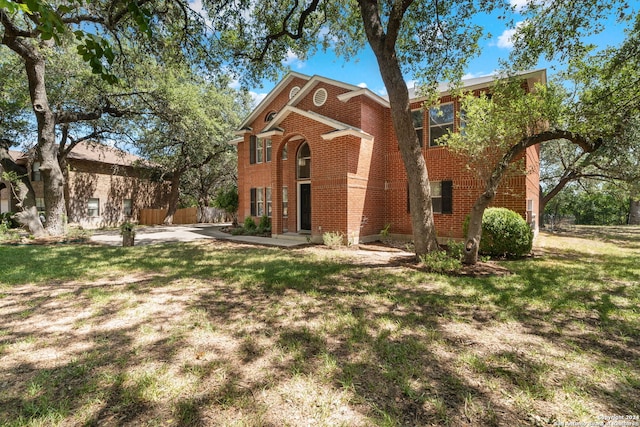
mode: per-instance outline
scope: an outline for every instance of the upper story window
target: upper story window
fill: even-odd
[[[32,165],[32,181],[41,181],[42,179],[40,170],[41,164],[40,162],[34,162]]]
[[[429,108],[429,144],[431,147],[440,145],[437,140],[444,135],[446,135],[449,131],[453,132],[454,128],[454,121],[455,115],[453,102]]]
[[[256,163],[262,163],[263,161],[263,142],[265,142],[261,139],[257,139],[256,148]]]
[[[265,141],[264,139],[265,153],[265,161],[267,162],[271,162],[272,158],[272,140],[270,139],[266,139]]]
[[[310,178],[311,155],[309,146],[307,142],[304,142],[300,147],[298,151],[297,158],[297,175],[298,179],[306,179]]]
[[[277,113],[276,111],[272,111],[268,113],[267,114],[265,117],[265,122],[269,122],[273,120]]]
[[[421,147],[423,147],[424,133],[424,113],[422,109],[418,109],[420,110],[415,110],[411,111],[413,124]]]

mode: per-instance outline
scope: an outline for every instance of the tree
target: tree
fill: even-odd
[[[110,44],[122,45],[129,40],[160,40],[164,39],[187,40],[193,23],[198,23],[202,27],[202,19],[191,19],[190,9],[183,2],[157,0],[148,2],[134,0],[119,2],[99,1],[87,3],[69,0],[57,3],[55,8],[43,0],[23,1],[1,0],[0,5],[0,23],[2,30],[2,45],[7,47],[22,61],[26,74],[31,105],[37,122],[38,136],[36,151],[45,188],[46,230],[53,235],[63,234],[66,215],[64,191],[65,177],[58,161],[59,148],[56,142],[56,125],[68,123],[74,118],[82,120],[84,115],[99,116],[107,112],[110,106],[92,111],[55,112],[50,101],[46,77],[48,64],[52,55],[56,54],[55,46],[65,42],[65,38],[72,37],[78,41],[77,50],[92,71],[113,84],[117,79],[110,68],[116,61],[116,55]]]
[[[457,81],[462,76],[466,62],[479,52],[478,41],[487,31],[473,22],[479,14],[488,14],[500,9],[504,17],[514,10],[505,1],[497,0],[482,1],[410,0],[385,1],[371,0],[345,1],[313,0],[309,2],[280,2],[276,8],[269,1],[217,3],[209,1],[209,15],[218,29],[226,28],[216,35],[220,53],[229,52],[228,59],[240,64],[255,75],[275,76],[286,55],[292,53],[304,58],[321,46],[333,48],[337,54],[351,59],[367,43],[374,52],[389,98],[393,126],[408,176],[411,214],[416,253],[421,254],[438,249],[433,219],[428,173],[412,123],[405,75],[410,72],[422,83],[425,93],[433,95],[438,81]],[[594,2],[572,2],[567,0],[560,2],[562,11],[570,11],[572,3],[589,3],[581,7],[580,21],[571,17],[572,28],[588,27],[603,9]],[[548,3],[531,1],[521,14],[533,16],[537,11],[537,3]],[[566,32],[562,26],[553,26],[547,35],[559,38]],[[569,38],[580,35],[574,32]]]
[[[545,147],[542,159],[543,182],[546,189],[540,204],[540,212],[544,211],[546,204],[562,190],[570,182],[588,179],[595,179],[612,182],[625,182],[631,195],[630,210],[634,208],[638,190],[636,184],[640,178],[640,133],[637,128],[640,123],[640,100],[637,95],[637,86],[640,81],[640,48],[640,17],[636,17],[634,24],[624,42],[620,45],[574,59],[564,77],[570,81],[576,95],[566,101],[568,105],[565,121],[573,128],[582,133],[599,132],[606,137],[600,148],[592,153],[585,153],[561,141],[556,142]],[[634,215],[630,215],[630,220],[635,221]]]
[[[478,177],[485,185],[484,190],[476,200],[472,208],[466,237],[464,263],[469,264],[477,263],[482,231],[482,220],[484,212],[495,197],[499,185],[505,175],[513,168],[514,162],[520,158],[528,147],[558,139],[563,139],[580,146],[586,152],[595,151],[601,144],[601,140],[590,135],[582,135],[562,128],[564,91],[557,85],[538,85],[530,92],[524,89],[521,81],[516,78],[497,81],[492,88],[490,96],[470,93],[462,96],[462,109],[465,113],[465,132],[451,133],[441,138],[442,142],[448,144],[451,149],[466,158],[469,167],[477,172]],[[527,173],[523,170],[519,173]]]
[[[164,68],[162,73],[154,72],[156,79],[147,81],[145,91],[141,96],[148,112],[143,117],[144,129],[141,136],[136,142],[141,154],[164,170],[171,183],[168,211],[164,220],[164,224],[172,224],[174,215],[177,210],[181,187],[188,171],[205,168],[212,162],[224,159],[232,148],[225,142],[232,138],[232,132],[240,122],[240,116],[246,109],[246,100],[238,96],[238,92],[229,88],[226,80],[219,84],[192,73],[189,69],[175,63],[172,67]]]

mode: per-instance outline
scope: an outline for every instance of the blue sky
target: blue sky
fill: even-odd
[[[285,62],[291,70],[308,75],[319,75],[359,86],[366,87],[379,94],[385,95],[386,91],[379,72],[377,63],[371,50],[367,47],[356,59],[347,62],[335,55],[333,51],[319,52],[313,56],[303,61],[291,54]],[[512,49],[510,37],[514,31],[506,27],[506,22],[498,20],[496,16],[486,16],[479,19],[479,23],[490,30],[492,34],[490,38],[482,40],[481,44],[482,50],[480,56],[473,59],[466,70],[466,77],[470,78],[489,75],[499,68],[499,59],[507,59]],[[591,42],[602,48],[619,44],[624,38],[623,26],[617,23],[613,17],[602,17],[607,21],[606,31],[592,38]],[[261,87],[249,88],[257,105],[277,83],[277,81],[264,80]],[[537,68],[548,68],[548,75],[552,75],[563,68],[562,64],[539,61]],[[526,0],[510,0],[511,4],[517,8]],[[413,86],[412,76],[405,76],[409,87]]]

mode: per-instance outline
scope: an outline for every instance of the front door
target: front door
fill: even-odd
[[[311,183],[301,183],[300,186],[299,210],[300,220],[300,231],[311,231]]]

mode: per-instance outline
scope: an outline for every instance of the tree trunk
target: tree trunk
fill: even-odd
[[[20,210],[15,216],[18,223],[27,228],[32,235],[36,237],[41,237],[46,234],[39,217],[36,205],[35,194],[28,176],[28,170],[14,162],[9,155],[8,148],[0,144],[0,164],[6,172],[15,172],[19,179],[19,182],[11,182],[11,190],[17,201],[16,205]]]
[[[18,54],[24,60],[32,106],[38,125],[38,134],[37,153],[41,165],[40,169],[43,178],[46,214],[47,219],[45,225],[46,231],[52,235],[61,235],[65,232],[66,218],[66,213],[64,195],[64,178],[58,162],[58,147],[55,141],[55,115],[49,106],[45,80],[45,58],[41,53],[38,46],[29,40],[24,41],[15,33],[15,29],[5,26],[5,31],[2,43]]]
[[[630,203],[629,215],[628,224],[631,225],[640,225],[640,191],[638,187],[634,187],[631,192]]]
[[[413,123],[409,102],[408,89],[395,53],[396,25],[400,24],[401,19],[388,22],[389,34],[385,34],[378,12],[377,2],[369,0],[360,0],[359,4],[365,30],[369,43],[372,48],[377,59],[381,75],[389,96],[392,122],[408,178],[410,210],[416,255],[421,255],[439,249],[434,221],[427,168]]]
[[[173,224],[174,216],[177,210],[178,203],[179,199],[179,188],[181,176],[182,174],[179,172],[174,172],[174,173],[171,179],[171,189],[169,199],[169,203],[167,213],[162,224],[169,225]]]

